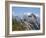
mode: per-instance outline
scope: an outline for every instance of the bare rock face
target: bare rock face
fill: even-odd
[[[30,22],[35,22],[37,18],[36,17],[34,14],[30,14],[32,15],[28,16],[29,19],[27,20]]]
[[[24,21],[25,25],[28,29],[28,30],[32,29],[35,30],[33,29],[38,30],[40,29],[40,25],[37,20],[37,17],[33,14],[29,15],[27,19],[25,16]]]

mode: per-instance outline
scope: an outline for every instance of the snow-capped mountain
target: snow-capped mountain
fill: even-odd
[[[22,23],[23,22],[25,24],[25,26],[29,30],[29,28],[36,29],[37,30],[37,29],[40,29],[40,17],[37,14],[29,13],[23,15],[23,17],[19,17],[19,16],[13,16],[13,19],[16,19],[18,21]],[[22,22],[21,21],[22,21]]]

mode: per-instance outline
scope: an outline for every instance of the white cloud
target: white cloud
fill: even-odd
[[[32,13],[27,12],[29,13],[24,13],[24,15],[30,15]]]
[[[32,13],[27,13],[27,15],[30,15]]]

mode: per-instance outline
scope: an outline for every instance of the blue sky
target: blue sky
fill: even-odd
[[[33,13],[39,15],[40,15],[40,8],[32,7],[12,7],[12,15],[15,16],[21,16],[25,13]]]

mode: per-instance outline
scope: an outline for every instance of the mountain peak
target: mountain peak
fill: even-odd
[[[35,14],[32,13],[32,14],[27,17],[32,17],[32,15],[35,19],[36,18]]]

